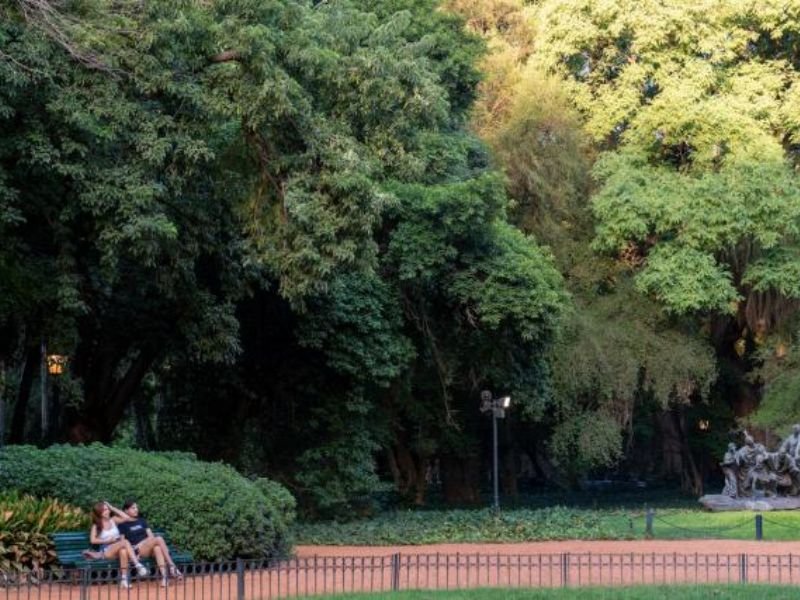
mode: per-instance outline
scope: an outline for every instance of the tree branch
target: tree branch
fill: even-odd
[[[210,62],[214,63],[218,63],[238,61],[241,59],[241,53],[237,50],[226,50],[209,58]]]

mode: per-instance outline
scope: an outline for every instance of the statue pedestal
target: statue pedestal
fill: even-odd
[[[734,498],[724,495],[718,494],[716,495],[706,495],[699,498],[699,502],[706,508],[712,511],[762,511],[785,510],[795,510],[800,509],[800,496],[751,497],[745,498]]]

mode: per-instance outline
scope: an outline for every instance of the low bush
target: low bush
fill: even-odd
[[[88,528],[89,524],[88,515],[80,509],[51,498],[42,499],[12,491],[0,493],[0,571],[7,573],[37,572],[47,565],[55,561],[55,554],[49,534],[56,531],[78,530]]]
[[[609,521],[596,511],[552,507],[543,509],[506,511],[497,513],[492,510],[402,511],[382,514],[372,519],[342,523],[330,522],[307,523],[298,525],[295,533],[298,543],[343,545],[356,544],[378,545],[387,544],[422,544],[458,542],[513,542],[568,539],[624,539],[633,536],[629,527],[620,527],[619,520]]]
[[[0,488],[13,488],[35,495],[50,495],[88,509],[100,499],[119,505],[127,497],[135,498],[152,527],[166,530],[178,548],[190,551],[196,559],[211,560],[239,557],[270,557],[288,552],[288,531],[291,521],[289,493],[275,482],[258,484],[242,476],[229,466],[219,463],[205,463],[186,453],[152,453],[93,444],[89,446],[55,446],[42,450],[28,446],[9,446],[0,451]]]

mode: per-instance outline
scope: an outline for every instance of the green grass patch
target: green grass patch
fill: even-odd
[[[552,507],[541,509],[506,510],[497,514],[490,510],[408,511],[387,512],[370,519],[343,523],[325,522],[299,524],[295,530],[297,543],[328,545],[409,545],[441,543],[477,543],[561,540],[609,540],[642,539],[646,538],[645,509],[583,509]],[[755,512],[733,512],[711,513],[701,509],[662,508],[655,510],[654,539],[755,539]],[[800,540],[800,511],[763,513],[763,539],[777,541]]]
[[[582,600],[650,600],[656,599],[683,600],[760,600],[795,599],[800,592],[797,587],[758,585],[754,584],[740,585],[666,586],[646,586],[603,588],[531,589],[482,589],[443,591],[412,591],[360,594],[342,594],[334,596],[313,596],[319,600],[491,600],[572,600],[578,596]]]

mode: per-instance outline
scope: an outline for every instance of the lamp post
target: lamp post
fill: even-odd
[[[53,426],[57,424],[59,407],[59,386],[55,379],[64,374],[65,368],[68,361],[68,357],[64,355],[46,353],[46,347],[43,341],[42,348],[45,358],[42,370],[43,383],[42,384],[42,399],[41,416],[42,438],[43,442],[49,443]],[[45,381],[46,375],[54,379],[52,389],[52,397],[50,399]]]
[[[505,418],[505,410],[509,408],[511,403],[511,396],[505,396],[498,398],[492,398],[492,393],[487,390],[483,390],[480,395],[481,399],[480,410],[483,413],[491,411],[492,421],[493,443],[493,509],[499,512],[499,480],[498,457],[498,444],[497,419]]]

